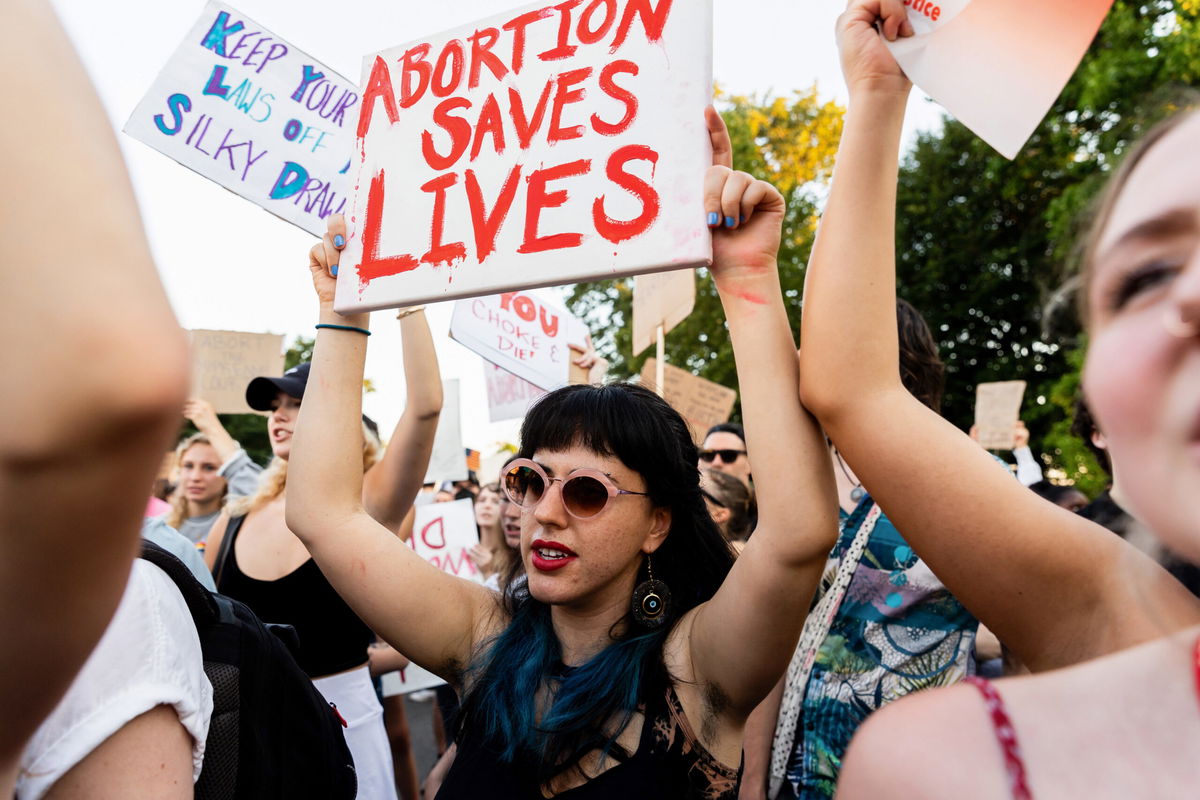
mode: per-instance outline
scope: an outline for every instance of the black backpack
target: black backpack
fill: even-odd
[[[141,557],[162,569],[179,588],[196,624],[204,660],[204,669],[213,687],[213,710],[201,774],[195,786],[195,800],[256,800],[310,798],[325,800],[352,800],[358,792],[352,757],[345,741],[341,717],[316,688],[292,655],[298,643],[293,627],[265,624],[244,604],[206,589],[179,559],[154,543],[143,540]]]

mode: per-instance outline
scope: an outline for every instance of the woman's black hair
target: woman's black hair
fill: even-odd
[[[667,624],[651,629],[640,626],[630,612],[611,630],[612,643],[586,663],[566,671],[561,666],[562,651],[551,625],[550,607],[520,589],[505,593],[504,602],[511,619],[504,631],[484,646],[464,674],[466,689],[456,726],[460,737],[483,737],[486,747],[538,785],[577,767],[582,758],[593,751],[610,752],[640,703],[667,689],[671,678],[662,659],[662,645],[680,616],[714,596],[733,563],[732,550],[709,515],[700,490],[696,448],[684,419],[656,394],[639,385],[616,383],[600,386],[573,385],[547,394],[532,407],[522,426],[520,457],[531,458],[535,453],[561,451],[577,446],[617,459],[643,477],[651,503],[672,513],[669,532],[653,557],[654,577],[667,583],[672,597]],[[540,715],[536,705],[539,694],[551,686],[553,703]]]

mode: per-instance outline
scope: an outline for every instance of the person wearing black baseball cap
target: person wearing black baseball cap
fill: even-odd
[[[274,460],[263,474],[256,494],[230,502],[211,530],[206,556],[220,592],[245,603],[263,619],[293,626],[299,637],[299,664],[349,723],[344,735],[354,757],[362,797],[394,799],[396,794],[391,751],[368,670],[368,649],[376,637],[335,592],[300,541],[285,524],[288,461],[311,366],[303,362],[279,376],[257,376],[246,386],[246,403],[253,409],[269,412],[267,427]],[[364,416],[362,425],[364,482],[362,502],[371,515],[389,529],[397,532],[419,489],[429,460],[442,401],[441,384],[432,338],[423,315],[410,312],[401,317],[408,404],[392,436],[392,445],[381,459],[378,427]]]

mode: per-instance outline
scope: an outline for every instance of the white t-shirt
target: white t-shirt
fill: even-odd
[[[125,591],[113,620],[60,703],[38,729],[23,752],[17,786],[17,800],[39,800],[62,776],[128,722],[160,705],[172,705],[193,740],[193,781],[198,779],[213,706],[211,685],[204,672],[200,643],[192,617],[178,588],[161,569],[142,559],[136,559]]]

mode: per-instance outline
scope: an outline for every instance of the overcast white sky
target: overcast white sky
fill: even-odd
[[[314,238],[118,132],[205,5],[198,0],[52,0],[96,87],[110,119],[84,122],[113,125],[123,150],[161,275],[178,318],[184,327],[267,332],[312,336],[316,312],[305,256]],[[737,93],[784,93],[816,84],[823,95],[846,102],[833,37],[834,21],[844,6],[843,0],[715,0],[715,78],[726,90]],[[362,55],[524,5],[520,0],[340,0],[335,4],[313,0],[238,0],[235,8],[348,77],[358,78]],[[447,337],[451,303],[430,307],[428,315],[437,344],[443,377],[461,380],[463,443],[490,454],[498,441],[515,441],[516,423],[489,424],[481,360]],[[388,431],[403,410],[404,396],[398,325],[383,311],[374,322],[366,373],[379,390],[365,399],[366,410]],[[914,97],[908,131],[937,124],[939,110],[925,99]]]

